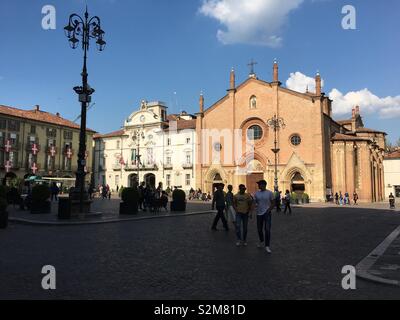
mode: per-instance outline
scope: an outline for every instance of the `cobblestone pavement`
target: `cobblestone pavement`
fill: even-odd
[[[213,214],[87,226],[59,227],[31,226],[12,224],[5,230],[0,230],[0,299],[105,299],[312,299],[400,299],[400,289],[357,279],[357,290],[345,291],[341,286],[343,265],[355,265],[367,255],[400,224],[400,215],[391,212],[365,209],[331,208],[297,208],[292,216],[273,214],[272,256],[256,248],[257,239],[254,219],[249,226],[249,247],[236,248],[234,231],[210,231]],[[45,265],[53,265],[57,271],[57,290],[48,292],[41,289],[41,268]]]

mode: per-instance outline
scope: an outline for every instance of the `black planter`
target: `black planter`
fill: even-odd
[[[40,202],[36,202],[32,201],[30,208],[31,214],[46,214],[51,213],[51,203],[50,201]]]
[[[119,213],[122,215],[134,215],[138,213],[138,204],[134,202],[121,202],[120,205],[120,209]]]
[[[170,207],[171,211],[178,212],[182,212],[186,211],[186,202],[171,201]]]
[[[65,220],[70,219],[71,217],[71,200],[68,198],[59,198],[58,207],[58,219]]]
[[[6,229],[8,225],[8,213],[7,211],[3,211],[1,212],[0,213],[0,229]]]

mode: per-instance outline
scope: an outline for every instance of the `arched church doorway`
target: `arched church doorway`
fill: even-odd
[[[246,186],[247,190],[250,194],[254,194],[258,191],[258,187],[257,182],[264,179],[264,168],[260,161],[256,160],[258,159],[254,159],[247,165]]]
[[[144,176],[144,180],[146,184],[146,187],[151,189],[155,189],[156,187],[156,178],[154,174],[150,173],[149,173]]]
[[[292,192],[299,193],[301,194],[305,192],[305,182],[303,177],[300,172],[295,172],[291,180],[291,186]]]
[[[216,173],[213,179],[212,192],[213,194],[216,191],[217,187],[221,184],[223,184],[223,181],[221,175],[218,173]]]

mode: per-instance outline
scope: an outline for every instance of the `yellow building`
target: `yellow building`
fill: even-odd
[[[79,147],[79,130],[80,126],[71,121],[63,118],[58,114],[53,114],[40,110],[39,106],[35,106],[34,110],[24,110],[6,106],[0,105],[0,177],[3,181],[15,178],[25,178],[32,175],[37,175],[47,178],[75,178],[75,173],[77,169],[77,159]],[[94,131],[89,129],[87,132],[87,163],[88,163],[86,181],[91,181],[91,163]]]
[[[262,179],[267,180],[269,189],[274,189],[275,167],[275,159],[274,148],[275,133],[267,121],[275,116],[283,119],[286,126],[277,132],[277,147],[280,151],[277,156],[277,171],[280,190],[308,194],[312,201],[324,201],[328,194],[339,192],[352,194],[357,192],[361,201],[378,201],[384,199],[383,156],[385,133],[370,129],[364,128],[358,106],[353,109],[352,119],[337,122],[333,119],[331,101],[322,91],[320,74],[316,75],[316,92],[300,93],[281,86],[278,75],[278,63],[273,64],[273,78],[271,82],[262,81],[253,73],[240,85],[236,86],[234,70],[230,75],[230,84],[227,94],[207,109],[204,108],[204,97],[200,97],[200,111],[197,115],[197,146],[196,187],[206,192],[211,192],[217,183],[231,184],[236,187],[243,182],[251,193],[257,190],[256,181]],[[221,134],[221,139],[217,142],[207,134],[207,129]],[[230,132],[240,132],[242,140],[229,137]],[[244,145],[249,140],[253,141],[253,150],[246,150]]]

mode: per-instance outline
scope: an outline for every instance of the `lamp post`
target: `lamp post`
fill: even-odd
[[[84,57],[82,75],[82,86],[77,86],[72,89],[78,94],[81,105],[81,120],[78,157],[78,168],[76,174],[75,193],[71,196],[76,199],[79,195],[80,211],[83,214],[83,203],[87,194],[85,191],[85,170],[86,162],[85,158],[86,148],[86,116],[88,103],[91,103],[91,95],[96,91],[88,85],[87,60],[87,52],[89,49],[91,39],[95,39],[98,50],[103,51],[105,47],[106,43],[103,39],[105,33],[101,28],[100,18],[96,16],[89,19],[87,7],[83,18],[76,14],[70,15],[68,24],[64,29],[65,33],[69,40],[70,45],[72,49],[76,49],[80,41],[84,52]]]
[[[284,122],[284,119],[280,117],[277,117],[277,115],[273,115],[275,116],[273,117],[267,121],[268,126],[274,130],[274,147],[275,148],[271,149],[274,153],[275,157],[274,184],[274,190],[278,192],[278,167],[277,169],[278,163],[277,165],[278,157],[277,159],[280,149],[278,148],[277,133],[280,129],[284,129],[286,126]]]
[[[140,151],[140,140],[144,140],[145,138],[144,128],[143,127],[136,130],[135,131],[133,135],[133,139],[136,141],[137,145],[137,153],[135,159],[136,157],[137,165],[137,183],[139,187],[140,181],[140,177],[139,179],[140,171],[141,158]]]

